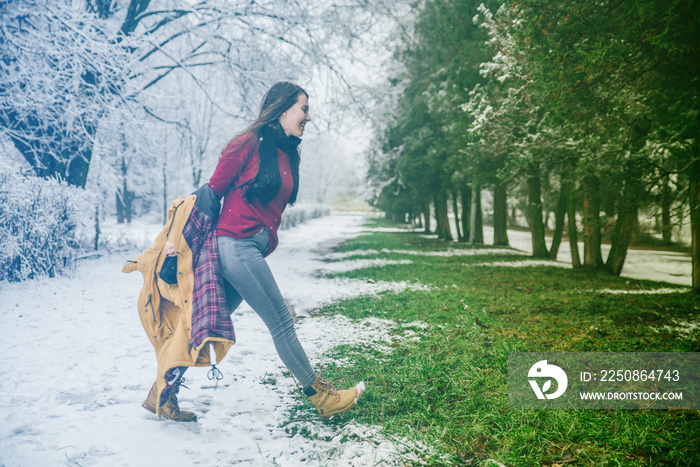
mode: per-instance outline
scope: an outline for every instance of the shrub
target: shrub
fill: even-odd
[[[89,208],[88,197],[84,191],[67,185],[54,179],[44,179],[20,173],[14,165],[4,161],[0,165],[0,281],[19,281],[45,275],[52,277],[73,265],[80,245],[78,240],[79,230],[84,226],[83,219]]]

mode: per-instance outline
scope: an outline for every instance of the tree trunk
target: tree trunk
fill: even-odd
[[[470,234],[469,243],[473,245],[478,244],[483,244],[483,223],[480,190],[481,192],[480,182],[475,179],[472,184],[471,210],[470,215]]]
[[[632,166],[627,166],[627,178],[624,182],[623,192],[619,203],[617,217],[613,232],[611,247],[606,263],[606,269],[614,275],[620,275],[625,261],[627,251],[637,224],[639,201],[642,189],[640,180],[639,170]]]
[[[95,209],[95,233],[94,246],[94,250],[97,251],[99,247],[99,240],[101,232],[99,218],[99,204],[96,204]]]
[[[439,202],[437,199],[437,194],[433,198],[432,204],[434,212],[435,224],[435,233],[439,239],[442,238],[442,227],[440,218],[439,207],[438,209]]]
[[[527,180],[528,204],[528,217],[531,234],[533,257],[547,258],[548,254],[545,239],[545,231],[542,217],[541,184],[538,173],[530,176]]]
[[[514,205],[510,210],[509,215],[509,224],[512,225],[517,226],[518,224],[518,218],[517,214],[518,210]]]
[[[623,206],[618,214],[613,233],[611,248],[606,263],[606,268],[611,273],[619,276],[622,270],[626,256],[627,251],[635,228],[638,211],[636,206],[632,206],[633,201],[625,198],[622,202]]]
[[[461,216],[463,235],[463,241],[467,242],[470,240],[472,197],[472,192],[471,187],[465,184],[460,191],[462,210],[462,216]]]
[[[570,187],[568,183],[562,178],[560,192],[558,203],[555,213],[555,225],[552,242],[548,253],[550,259],[556,260],[563,235],[564,226],[568,203]]]
[[[118,223],[131,223],[131,193],[126,188],[126,182],[123,188],[116,193],[116,204]]]
[[[500,246],[508,246],[509,242],[507,234],[507,220],[508,214],[507,197],[505,185],[497,183],[494,189],[494,220],[493,218],[494,236],[493,245]]]
[[[448,207],[447,192],[445,189],[441,189],[435,197],[435,208],[438,238],[451,241],[453,239],[449,223],[448,212]]]
[[[422,204],[422,214],[424,221],[424,233],[427,234],[431,234],[430,225],[431,218],[430,213],[430,203],[426,201],[425,200]]]
[[[453,210],[455,221],[455,226],[457,235],[457,239],[459,242],[463,241],[463,234],[461,228],[459,209],[459,204],[458,199],[457,190],[452,190],[452,200]]]
[[[123,222],[131,223],[131,208],[132,194],[128,189],[127,176],[128,168],[125,159],[122,158],[121,168],[123,184],[121,190],[118,190],[116,196],[116,203],[118,223],[125,223]]]
[[[601,267],[603,263],[601,249],[601,235],[600,230],[598,180],[590,177],[583,182],[583,220],[584,242],[584,267],[595,268]]]
[[[700,161],[695,161],[691,166],[689,170],[689,198],[691,223],[692,277],[692,289],[694,293],[700,294]],[[694,153],[697,157],[698,150]]]
[[[578,235],[576,221],[576,197],[571,188],[571,182],[567,180],[562,183],[567,185],[569,194],[567,202],[567,229],[571,254],[571,262],[573,267],[576,268],[581,267],[581,262],[578,247]]]
[[[163,170],[162,168],[163,178],[163,224],[167,223],[168,208],[167,187],[167,181],[166,166],[167,165],[163,164]]]
[[[669,183],[669,177],[665,176],[663,182],[661,206],[662,210],[661,227],[662,238],[665,243],[672,243],[672,232],[671,209],[673,199]]]

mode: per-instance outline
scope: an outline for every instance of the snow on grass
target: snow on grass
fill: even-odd
[[[322,365],[333,363],[338,364],[350,362],[325,355],[335,347],[342,345],[361,345],[377,350],[381,353],[391,352],[391,345],[404,340],[420,340],[420,331],[427,329],[427,324],[419,322],[399,324],[392,320],[371,317],[358,320],[353,320],[341,315],[316,317],[309,320],[303,319],[297,330],[301,342],[315,342],[314,348],[306,350],[311,359]],[[333,335],[332,339],[326,338]]]
[[[323,267],[323,272],[338,273],[347,272],[352,270],[386,266],[391,265],[404,265],[413,264],[413,261],[409,260],[396,260],[374,259],[365,259],[361,260],[351,260],[339,262],[332,262],[326,263]]]
[[[333,260],[356,256],[366,256],[384,254],[399,254],[420,256],[441,257],[470,256],[499,255],[525,255],[526,253],[518,250],[506,248],[476,248],[472,249],[448,249],[445,251],[427,251],[411,250],[389,249],[375,250],[377,249],[356,250],[345,252],[337,252],[327,255],[327,258]]]
[[[155,355],[141,327],[135,305],[142,281],[139,273],[121,274],[121,265],[141,252],[135,250],[82,260],[77,270],[63,277],[0,285],[0,326],[3,330],[0,351],[4,356],[0,371],[0,463],[7,466],[42,465],[118,466],[151,465],[185,466],[242,464],[247,465],[400,465],[423,447],[405,441],[385,438],[379,428],[348,423],[343,426],[328,424],[309,412],[307,425],[324,436],[312,437],[290,434],[284,426],[289,409],[298,405],[295,381],[286,375],[264,323],[245,303],[233,315],[237,341],[219,367],[226,377],[217,383],[206,379],[207,369],[189,369],[179,397],[182,409],[197,412],[199,423],[162,422],[141,407],[156,374]],[[337,345],[362,341],[375,344],[413,337],[420,324],[408,328],[380,319],[353,321],[343,317],[311,317],[308,313],[324,302],[365,294],[424,286],[413,284],[318,278],[313,275],[328,264],[323,259],[329,248],[362,231],[362,217],[329,216],[280,232],[280,247],[268,260],[283,294],[297,312],[299,337],[316,368],[329,360],[323,355]],[[141,236],[124,230],[124,245],[149,236],[147,247],[160,229],[157,225]]]
[[[686,293],[691,289],[687,288],[657,288],[655,289],[637,289],[633,290],[615,289],[601,289],[597,290],[585,291],[586,294],[592,292],[596,293],[613,294],[661,294],[682,293]]]
[[[418,232],[425,231],[421,228],[407,228],[395,227],[397,228],[389,227],[364,227],[364,232],[360,235],[367,235],[373,232],[392,233]]]
[[[549,260],[526,260],[522,261],[506,261],[488,262],[472,264],[464,264],[464,266],[488,266],[511,267],[525,267],[546,266],[572,269],[572,265],[570,264]]]
[[[689,321],[677,319],[671,319],[672,325],[666,325],[658,327],[652,327],[651,329],[657,333],[664,331],[680,335],[682,338],[689,339],[696,342],[698,335],[698,331],[700,331],[700,322],[694,321]]]
[[[445,251],[425,251],[403,250],[391,250],[390,253],[417,255],[423,256],[444,257],[467,256],[499,255],[525,254],[517,250],[506,248],[475,248],[473,249],[449,249]]]
[[[371,256],[378,255],[381,253],[390,253],[391,251],[387,249],[380,250],[372,249],[365,249],[363,250],[355,250],[343,252],[332,252],[325,255],[325,258],[332,261],[335,260],[342,260],[349,257],[360,256]]]
[[[285,299],[295,314],[303,316],[335,301],[369,295],[375,295],[386,292],[397,293],[407,290],[417,291],[424,290],[433,290],[434,287],[416,282],[400,281],[396,282],[388,281],[376,281],[372,279],[328,278],[316,277],[311,279],[300,289],[292,289],[284,293]]]

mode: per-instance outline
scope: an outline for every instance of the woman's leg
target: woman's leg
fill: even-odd
[[[223,277],[253,309],[262,319],[270,331],[278,354],[285,365],[304,388],[310,387],[316,380],[316,374],[312,368],[295,332],[293,318],[283,299],[275,280],[264,258],[264,254],[268,248],[269,232],[264,229],[253,236],[243,239],[236,239],[229,237],[218,237],[220,268]]]
[[[243,300],[239,293],[237,291],[228,281],[224,281],[225,298],[230,315],[236,310]]]

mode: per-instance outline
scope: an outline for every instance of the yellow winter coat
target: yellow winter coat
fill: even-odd
[[[171,205],[168,216],[169,220],[157,237],[152,247],[133,260],[128,260],[121,271],[128,273],[138,269],[143,275],[144,281],[137,303],[139,318],[155,350],[158,364],[156,382],[158,398],[166,386],[165,375],[169,369],[182,366],[207,366],[211,364],[210,347],[215,351],[217,364],[223,359],[234,342],[233,340],[214,336],[207,337],[194,349],[191,344],[192,314],[192,298],[194,281],[192,249],[183,236],[183,231],[197,200],[197,194],[193,194],[188,197],[175,200]],[[169,285],[158,276],[166,256],[166,240],[173,242],[177,253],[177,284]]]

